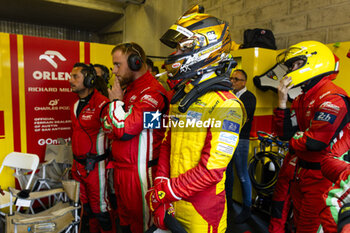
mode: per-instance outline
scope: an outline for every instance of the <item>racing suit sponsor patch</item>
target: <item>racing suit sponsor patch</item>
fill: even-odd
[[[205,107],[207,104],[204,102],[198,99],[198,100],[195,101],[195,104],[201,106],[201,107]]]
[[[223,124],[222,129],[233,132],[239,134],[240,125],[239,124],[232,121],[230,121],[225,119],[224,121],[223,119]]]
[[[226,153],[227,154],[231,154],[229,155],[233,154],[234,150],[234,147],[221,143],[220,142],[217,146],[216,150],[220,152]]]
[[[187,112],[187,114],[186,118],[190,120],[195,119],[197,121],[199,121],[201,119],[202,115],[203,114],[198,112],[192,111],[191,110]]]
[[[336,116],[332,114],[324,112],[316,112],[315,115],[314,120],[319,121],[323,121],[328,122],[332,124],[333,124],[336,118]]]
[[[328,101],[327,101],[323,103],[322,103],[320,107],[322,109],[332,112],[336,114],[338,114],[340,110],[340,107]]]
[[[221,132],[219,135],[219,141],[222,142],[235,146],[237,145],[237,141],[238,137],[239,136],[235,135],[225,132]]]
[[[141,102],[142,101],[149,103],[151,106],[156,107],[157,107],[158,103],[158,101],[154,99],[151,95],[145,94],[147,95],[145,95],[141,98]]]
[[[241,120],[239,119],[241,119],[241,115],[239,114],[234,110],[231,110],[227,113],[226,114],[227,117],[231,117],[237,119]]]

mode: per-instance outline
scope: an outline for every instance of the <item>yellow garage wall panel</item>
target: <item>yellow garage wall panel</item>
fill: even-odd
[[[0,104],[0,111],[1,115],[0,130],[1,131],[0,144],[1,151],[0,152],[0,164],[7,154],[13,151],[14,144],[13,143],[13,124],[12,101],[11,78],[11,72],[10,49],[10,41],[9,34],[0,33],[0,89],[1,93]],[[14,186],[14,178],[12,175],[13,172],[9,168],[5,168],[3,172],[0,175],[0,184],[3,189],[6,189],[7,187]]]
[[[90,43],[90,60],[92,64],[96,64],[95,63],[104,65],[110,68],[113,66],[111,52],[115,45],[109,45],[94,43]]]
[[[256,110],[255,115],[259,116],[262,115],[272,115],[273,107],[277,105],[277,100],[272,92],[264,92],[260,90],[254,85],[253,80],[254,76],[260,75],[264,73],[271,68],[276,64],[276,56],[278,53],[274,50],[265,49],[261,48],[250,48],[246,49],[242,49],[238,50],[232,52],[233,58],[238,61],[237,68],[245,70],[248,76],[248,80],[246,85],[248,90],[250,90],[256,96],[257,100]]]
[[[331,44],[327,45],[339,59],[339,73],[336,78],[333,82],[341,87],[349,94],[350,94],[350,84],[348,76],[349,76],[350,70],[350,42],[341,42],[339,43]]]
[[[86,58],[85,57],[85,42],[79,42],[79,52],[80,50],[79,62],[85,63]],[[86,61],[87,64],[89,61]]]

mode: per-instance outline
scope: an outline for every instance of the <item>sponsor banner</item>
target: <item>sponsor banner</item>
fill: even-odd
[[[53,144],[57,143],[57,138],[63,138],[70,141],[71,133],[70,106],[77,97],[74,93],[71,92],[69,83],[70,73],[74,64],[79,61],[79,42],[24,36],[23,41],[25,88],[27,148],[27,152],[38,154],[43,160],[46,144]]]

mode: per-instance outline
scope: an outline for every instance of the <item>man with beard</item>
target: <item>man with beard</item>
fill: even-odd
[[[78,94],[79,100],[75,102],[71,108],[71,116],[73,132],[72,137],[72,147],[74,158],[72,169],[72,174],[74,179],[80,182],[80,198],[84,207],[84,212],[89,216],[89,229],[91,233],[95,233],[102,232],[102,233],[113,232],[111,219],[108,210],[108,202],[106,194],[106,168],[108,153],[107,149],[109,144],[107,138],[102,130],[102,117],[107,113],[104,107],[108,102],[107,98],[95,90],[94,86],[97,75],[92,65],[87,65],[83,63],[76,63],[71,73],[71,78],[69,81],[73,92]]]
[[[109,113],[105,120],[105,130],[113,140],[112,147],[112,154],[115,161],[114,172],[114,182],[121,228],[124,232],[142,233],[151,225],[150,213],[143,195],[152,184],[152,177],[159,153],[159,148],[165,132],[161,129],[159,118],[162,112],[166,112],[167,108],[167,102],[166,91],[150,73],[147,69],[145,52],[137,43],[124,43],[116,46],[112,51],[112,57],[114,66],[112,71],[116,77],[112,89],[109,90],[109,99],[112,101],[109,106]],[[144,118],[151,116],[149,124],[144,124]]]

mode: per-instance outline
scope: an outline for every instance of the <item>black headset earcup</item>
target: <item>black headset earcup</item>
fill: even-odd
[[[128,65],[131,70],[134,71],[139,71],[141,69],[142,65],[142,60],[139,55],[135,54],[130,54],[127,61],[128,61]]]
[[[109,76],[109,71],[107,68],[107,72],[105,71],[102,76],[103,79],[106,83],[107,85],[109,82],[109,78],[110,74]]]
[[[91,65],[89,65],[88,71],[84,79],[84,86],[87,88],[92,88],[94,85],[94,81],[95,83],[96,77],[97,77],[96,72],[93,66]]]

